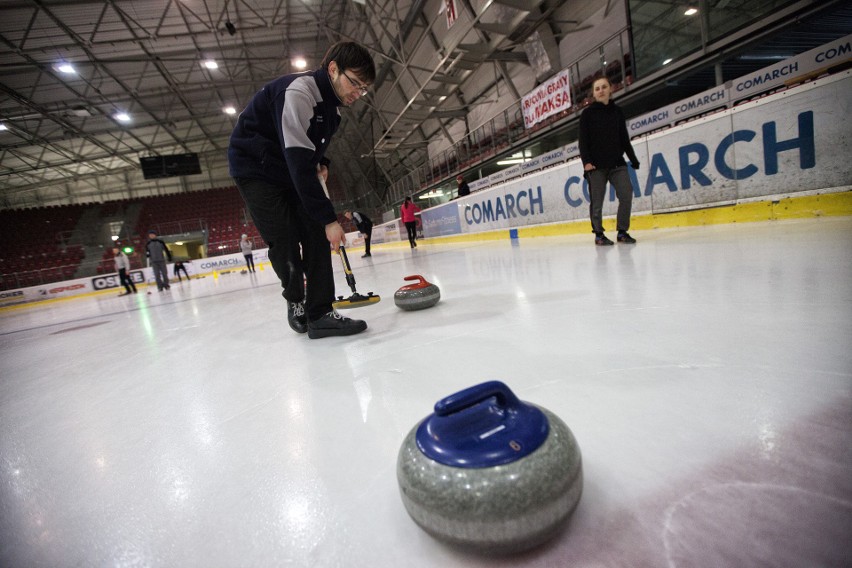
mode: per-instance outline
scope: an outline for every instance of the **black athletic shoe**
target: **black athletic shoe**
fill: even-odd
[[[366,253],[361,257],[364,258],[370,257],[372,256],[371,253]]]
[[[637,241],[633,238],[626,232],[620,232],[617,237],[617,241],[620,243],[635,244]]]
[[[606,237],[605,235],[601,234],[601,235],[595,237],[595,244],[599,246],[609,246],[615,244],[611,240]]]
[[[333,310],[317,320],[308,322],[308,335],[310,339],[315,339],[333,336],[345,336],[359,333],[367,329],[366,321],[347,318]]]
[[[305,312],[303,302],[288,302],[287,303],[288,308],[287,309],[288,322],[291,328],[298,333],[306,333],[308,330],[307,318]]]

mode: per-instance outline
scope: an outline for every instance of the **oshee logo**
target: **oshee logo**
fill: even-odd
[[[104,290],[121,286],[119,276],[116,274],[107,276],[99,277],[92,279],[92,285],[95,290]],[[135,271],[128,274],[134,283],[144,283],[144,274],[140,271]]]

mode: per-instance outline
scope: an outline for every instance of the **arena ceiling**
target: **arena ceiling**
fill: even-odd
[[[185,178],[181,183],[204,187],[228,185],[226,149],[236,116],[225,111],[230,107],[238,111],[263,84],[280,75],[298,70],[293,63],[300,56],[314,69],[331,43],[347,39],[362,42],[373,51],[379,75],[371,94],[350,109],[332,148],[338,175],[350,200],[367,193],[422,161],[428,138],[446,133],[446,124],[463,116],[465,105],[485,96],[492,85],[472,88],[464,84],[475,67],[486,65],[513,90],[510,65],[529,65],[523,43],[538,30],[557,35],[600,3],[580,3],[571,22],[564,19],[565,0],[455,0],[459,17],[450,29],[443,0],[32,0],[0,2],[0,161],[0,208],[108,199],[160,192],[141,176],[139,159],[145,156],[198,153],[204,174]],[[216,68],[205,67],[207,61],[215,61]]]

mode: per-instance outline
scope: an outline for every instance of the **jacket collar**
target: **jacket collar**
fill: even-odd
[[[331,79],[326,69],[320,68],[312,72],[324,100],[332,103],[336,106],[340,106],[342,102],[337,95],[331,83]]]

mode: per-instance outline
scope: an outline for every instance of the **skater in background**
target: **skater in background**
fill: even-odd
[[[243,255],[244,255],[247,267],[250,273],[255,273],[255,267],[253,257],[253,243],[249,238],[247,234],[242,234],[241,239],[239,244]]]
[[[331,46],[317,70],[284,75],[265,85],[248,103],[240,114],[230,139],[228,151],[229,170],[263,239],[269,246],[269,259],[283,287],[289,325],[297,333],[306,333],[311,339],[360,333],[367,328],[366,322],[341,316],[331,307],[334,300],[334,277],[330,249],[336,252],[346,237],[330,199],[323,189],[319,176],[326,177],[330,163],[325,153],[341,121],[340,106],[348,107],[366,94],[376,75],[374,60],[366,48],[354,42],[342,41]]]
[[[345,211],[344,216],[348,219],[354,221],[358,231],[364,235],[365,243],[365,254],[361,257],[371,257],[370,247],[373,224],[371,219],[364,213],[357,211]]]
[[[129,275],[130,267],[130,262],[128,256],[120,249],[122,248],[115,246],[113,249],[115,268],[119,276],[120,284],[124,286],[125,292],[119,294],[120,296],[127,295],[131,293],[137,293],[137,288]]]
[[[174,276],[178,278],[180,284],[182,281],[180,274],[180,271],[184,271],[183,272],[189,282],[190,277],[184,264],[186,262],[191,262],[189,261],[176,260],[174,264],[173,272]]]
[[[595,102],[586,108],[581,115],[579,126],[579,150],[589,188],[591,226],[596,236],[595,245],[613,245],[612,241],[605,236],[602,221],[602,211],[608,182],[614,185],[618,201],[617,222],[617,239],[619,243],[633,243],[637,242],[628,233],[632,206],[633,188],[623,156],[626,153],[634,169],[639,169],[639,163],[627,132],[625,117],[620,107],[611,101],[611,84],[607,78],[603,77],[594,81],[592,86]]]
[[[158,234],[156,230],[152,229],[148,232],[149,239],[146,244],[146,255],[149,259],[157,285],[158,291],[169,290],[170,286],[169,278],[167,272],[167,261],[172,261],[172,255],[164,241],[158,238]]]
[[[404,203],[400,206],[401,219],[406,228],[411,249],[416,247],[416,213],[422,210],[414,204],[410,196],[406,196]]]

